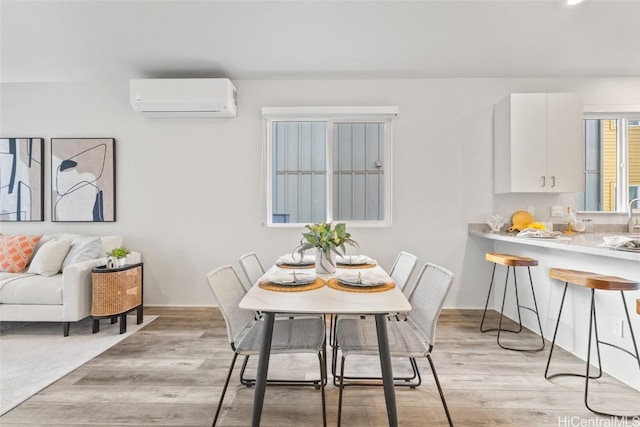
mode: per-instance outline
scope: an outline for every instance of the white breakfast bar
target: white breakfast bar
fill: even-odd
[[[281,292],[263,289],[255,284],[238,305],[243,309],[263,312],[265,327],[259,355],[252,421],[252,426],[258,427],[260,423],[270,354],[274,319],[276,313],[325,314],[366,314],[375,316],[382,374],[389,425],[394,427],[398,425],[393,377],[386,325],[388,313],[409,312],[411,307],[407,299],[398,287],[382,292],[359,293],[343,291],[324,286],[318,289],[298,292]],[[271,277],[279,267],[273,266],[263,277]],[[384,274],[384,272],[377,266],[370,270]],[[320,275],[327,281],[335,275]],[[348,271],[338,268],[336,275]],[[313,273],[313,269],[296,271]]]
[[[605,246],[603,238],[613,234],[590,234],[564,235],[556,239],[522,238],[510,233],[490,233],[486,225],[472,223],[469,227],[470,244],[476,247],[468,253],[484,258],[484,252],[506,253],[534,258],[539,261],[538,267],[531,268],[544,336],[548,339],[552,337],[556,323],[564,284],[549,277],[549,269],[554,268],[579,270],[620,277],[640,282],[640,252],[631,252],[611,249]],[[563,319],[559,326],[557,345],[585,360],[587,355],[590,295],[587,288],[571,287],[566,297]],[[598,332],[603,339],[623,347],[629,347],[628,324],[618,336],[613,332],[613,322],[625,318],[624,311],[620,304],[620,296],[613,292],[597,296],[598,317],[604,320],[598,327]],[[608,360],[606,372],[640,391],[640,377],[636,373],[639,367],[632,358],[607,349],[603,355]],[[479,274],[473,285],[488,289],[491,269],[487,263],[486,276]],[[640,297],[640,291],[628,291],[627,307],[630,313],[635,313],[635,300]],[[536,332],[538,327],[533,318],[526,316],[522,324]],[[631,316],[632,326],[637,338],[640,329],[640,316]],[[505,308],[505,315],[517,320],[515,305]],[[501,295],[502,289],[494,289],[494,295]]]

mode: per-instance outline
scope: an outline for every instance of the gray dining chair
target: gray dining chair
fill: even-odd
[[[401,251],[395,259],[389,272],[390,276],[396,285],[402,290],[406,297],[410,294],[406,292],[414,287],[410,287],[406,285],[411,275],[415,268],[417,261],[417,256],[409,252]],[[330,315],[329,338],[329,342],[332,348],[332,360],[331,365],[334,385],[337,386],[337,379],[336,370],[338,345],[335,338],[335,330],[338,316]],[[415,379],[418,374],[418,367],[412,363],[413,376],[409,377],[396,378],[405,382],[409,382]],[[396,320],[400,320],[406,318],[406,313],[397,313],[392,315]],[[349,317],[353,318],[355,316],[349,315],[342,315],[341,318]],[[364,319],[366,316],[358,316]],[[403,382],[398,385],[405,385]],[[375,377],[367,377],[372,379]],[[373,321],[373,319],[368,320]]]
[[[401,251],[395,259],[389,272],[390,276],[396,285],[408,296],[410,289],[406,285],[417,263],[417,256],[408,252]],[[330,318],[329,341],[332,347],[335,347],[335,342],[334,335],[337,316],[332,315]]]
[[[428,263],[422,268],[415,286],[409,298],[412,309],[406,321],[388,320],[387,327],[391,357],[410,358],[415,365],[415,359],[419,357],[426,357],[429,362],[447,418],[449,425],[453,426],[452,421],[431,355],[435,344],[436,324],[446,298],[451,288],[454,278],[453,273],[435,264]],[[375,322],[364,319],[342,318],[337,321],[336,334],[338,345],[342,353],[340,372],[338,419],[338,427],[341,422],[343,393],[345,385],[363,385],[367,383],[353,383],[345,384],[345,360],[352,355],[378,355],[378,346]],[[370,381],[368,385],[378,385]]]
[[[263,265],[258,256],[255,252],[250,252],[239,256],[239,262],[241,267],[244,273],[248,280],[248,287],[246,287],[247,290],[251,288],[265,272]]]
[[[402,251],[397,256],[389,272],[389,274],[398,287],[408,296],[412,290],[406,286],[413,271],[414,271],[417,261],[417,256],[408,252]]]
[[[243,372],[249,356],[259,355],[264,325],[264,321],[256,319],[253,312],[239,309],[239,304],[246,292],[235,270],[230,264],[211,271],[206,275],[206,279],[213,294],[218,302],[219,308],[225,321],[229,342],[234,353],[216,411],[212,425],[216,425],[229,382],[238,356],[245,356],[245,360],[242,370]],[[315,380],[281,380],[267,379],[267,385],[281,385],[296,386],[309,385],[321,389],[323,418],[323,425],[326,426],[325,384],[326,383],[325,326],[324,320],[316,316],[306,318],[276,318],[274,323],[271,354],[317,354],[319,360],[320,378]],[[249,386],[255,385],[255,380],[242,383]]]

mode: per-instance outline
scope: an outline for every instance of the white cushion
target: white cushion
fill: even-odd
[[[28,272],[34,274],[39,274],[43,276],[52,276],[58,273],[66,256],[69,251],[71,244],[71,240],[50,240],[43,245],[38,251],[31,262]]]
[[[71,247],[62,264],[61,270],[63,270],[69,265],[99,258],[104,256],[101,239],[99,237],[85,236],[78,236],[72,240]]]
[[[17,304],[24,305],[26,311],[30,304],[43,305],[61,305],[63,302],[62,293],[62,275],[56,275],[49,277],[45,277],[40,275],[20,274],[12,274],[9,276],[2,275],[0,278],[0,304]]]

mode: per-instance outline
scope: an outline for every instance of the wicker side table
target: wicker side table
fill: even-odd
[[[137,310],[137,324],[141,324],[143,320],[143,263],[136,263],[113,269],[107,269],[105,265],[92,269],[92,303],[91,316],[93,320],[93,333],[99,332],[99,319],[110,318],[112,323],[120,319],[120,334],[126,332],[126,316],[130,311]]]

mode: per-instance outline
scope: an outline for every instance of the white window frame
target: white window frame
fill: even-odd
[[[273,166],[272,149],[272,130],[273,122],[301,120],[308,121],[319,121],[327,123],[325,142],[326,146],[325,168],[326,190],[326,204],[325,221],[330,222],[338,221],[333,218],[333,136],[334,124],[356,122],[361,123],[384,122],[384,157],[385,161],[384,172],[384,220],[376,221],[343,221],[350,227],[389,227],[392,223],[392,131],[392,122],[399,112],[398,107],[392,106],[382,107],[262,107],[264,144],[263,154],[266,166],[264,176],[265,187],[266,222],[267,227],[282,228],[293,227],[297,228],[307,223],[273,223],[273,215],[272,170]]]
[[[640,105],[585,105],[583,116],[584,120],[594,119],[603,120],[617,120],[617,134],[616,161],[617,165],[616,178],[616,210],[611,212],[605,211],[593,211],[597,213],[621,213],[628,212],[629,196],[629,167],[628,163],[629,147],[628,135],[626,130],[628,127],[628,120],[640,120]]]

